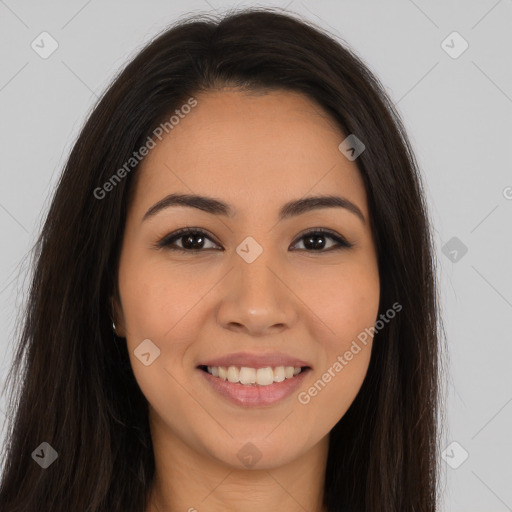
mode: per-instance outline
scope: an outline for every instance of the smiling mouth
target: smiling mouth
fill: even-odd
[[[312,369],[307,366],[300,367],[286,366],[255,368],[235,366],[210,366],[200,365],[198,368],[216,378],[233,383],[237,383],[248,386],[267,386],[284,381],[288,379],[292,379],[298,375]]]

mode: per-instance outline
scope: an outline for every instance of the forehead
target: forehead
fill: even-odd
[[[337,148],[345,136],[332,118],[317,104],[305,96],[294,92],[280,91],[249,93],[226,89],[196,95],[197,105],[176,124],[148,154],[139,169],[135,201],[141,208],[169,193],[177,191],[221,197],[238,211],[251,206],[248,202],[260,206],[272,203],[278,207],[287,201],[312,193],[341,193],[357,202],[362,210],[366,212],[366,198],[363,182],[356,164],[346,159]]]

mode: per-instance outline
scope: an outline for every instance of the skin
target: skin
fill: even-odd
[[[197,95],[198,104],[148,155],[142,163],[128,213],[119,268],[119,300],[114,302],[117,332],[126,339],[135,377],[148,402],[157,474],[147,512],[273,510],[321,512],[329,432],[351,405],[366,375],[371,353],[372,339],[306,404],[300,403],[295,393],[272,406],[245,408],[231,404],[213,390],[196,367],[203,360],[245,350],[253,352],[279,350],[309,362],[312,369],[299,391],[307,390],[344,354],[360,332],[376,323],[379,303],[379,274],[364,185],[357,166],[337,149],[345,136],[320,106],[301,94],[287,91],[254,94],[226,88]],[[223,217],[185,206],[172,206],[143,221],[146,210],[170,193],[192,193],[214,197],[228,203],[235,211],[234,217]],[[366,223],[346,208],[322,208],[277,222],[277,212],[284,203],[309,195],[342,195],[360,208]],[[204,239],[203,252],[186,254],[154,246],[165,236],[183,227],[202,228],[213,236]],[[329,237],[323,250],[306,249],[307,238],[297,236],[307,228],[328,228],[353,243],[354,247],[328,250],[338,243]],[[248,235],[254,238],[264,251],[249,265],[235,250]],[[160,356],[147,367],[132,352],[147,338],[160,348]],[[247,442],[254,443],[262,457],[252,469],[244,466],[236,455]],[[180,237],[174,245],[187,244]]]

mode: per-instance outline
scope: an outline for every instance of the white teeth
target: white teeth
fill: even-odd
[[[281,366],[274,369],[274,381],[277,382],[281,382],[285,380],[285,371],[283,366]]]
[[[261,368],[257,369],[248,367],[238,367],[234,366],[224,367],[217,367],[207,366],[207,372],[214,376],[233,383],[240,383],[246,385],[257,384],[255,385],[265,386],[273,384],[275,382],[280,382],[298,375],[301,371],[301,367],[285,366],[281,366],[273,368],[269,367]]]
[[[239,371],[237,367],[231,366],[228,369],[227,373],[227,377],[228,381],[234,383],[239,382]]]
[[[295,375],[294,372],[294,367],[288,366],[286,367],[284,367],[285,378],[291,378]]]
[[[241,384],[252,384],[256,383],[256,370],[253,368],[242,367],[240,370],[239,376],[239,380]]]
[[[271,367],[267,367],[263,368],[259,368],[256,373],[256,383],[259,385],[264,386],[273,384],[274,380],[274,372]]]

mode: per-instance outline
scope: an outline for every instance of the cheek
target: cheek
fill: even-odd
[[[180,329],[182,323],[186,323],[186,317],[196,304],[200,298],[208,292],[208,283],[203,280],[198,280],[197,275],[190,269],[183,267],[170,271],[169,266],[165,261],[137,260],[127,260],[120,267],[119,277],[121,298],[125,322],[129,341],[141,340],[147,338],[163,341]]]
[[[186,389],[189,370],[184,363],[189,349],[198,335],[199,322],[196,315],[199,309],[194,308],[201,296],[208,291],[207,285],[195,283],[193,288],[190,284],[194,277],[187,272],[174,271],[171,277],[164,264],[149,261],[139,264],[127,258],[120,267],[119,276],[121,297],[126,330],[126,341],[133,372],[141,390],[152,406],[160,415],[169,419],[176,410],[184,410],[191,407],[190,395]],[[158,356],[153,359],[153,346],[148,344],[151,364],[146,365],[135,355],[142,352],[138,348],[144,340],[149,340],[158,348]]]
[[[374,260],[354,260],[338,266],[335,270],[326,268],[320,273],[316,273],[304,287],[304,295],[307,299],[314,315],[321,320],[318,328],[322,331],[316,333],[315,339],[324,340],[325,348],[328,352],[345,350],[348,343],[368,328],[374,326],[378,313],[380,293],[380,282],[377,267]]]
[[[315,410],[315,416],[322,419],[324,425],[334,426],[348,409],[355,398],[366,375],[371,355],[373,332],[370,328],[374,327],[378,314],[380,290],[379,276],[375,265],[353,264],[323,277],[317,275],[309,297],[315,314],[322,322],[314,322],[314,337],[323,348],[319,352],[322,356],[315,371],[314,377],[299,399],[300,404]]]
[[[297,399],[304,409],[306,415],[315,417],[315,429],[321,430],[324,434],[332,429],[345,414],[355,399],[360,389],[366,375],[371,353],[371,340],[365,346],[360,343],[356,346],[349,343],[346,350],[334,351],[329,358],[329,363],[319,371],[315,372],[315,376],[301,392]],[[346,357],[350,354],[350,360]]]
[[[127,346],[134,374],[144,394],[152,399],[158,399],[164,389],[170,392],[179,388],[175,380],[182,382],[186,377],[185,371],[181,363],[193,339],[197,337],[198,322],[194,320],[194,307],[203,290],[190,287],[192,276],[187,276],[186,272],[174,272],[170,277],[169,268],[146,257],[145,261],[137,259],[135,252],[121,260],[119,272],[119,285],[125,326]],[[136,355],[147,352],[139,350],[143,341],[148,347],[150,364],[146,366]]]

